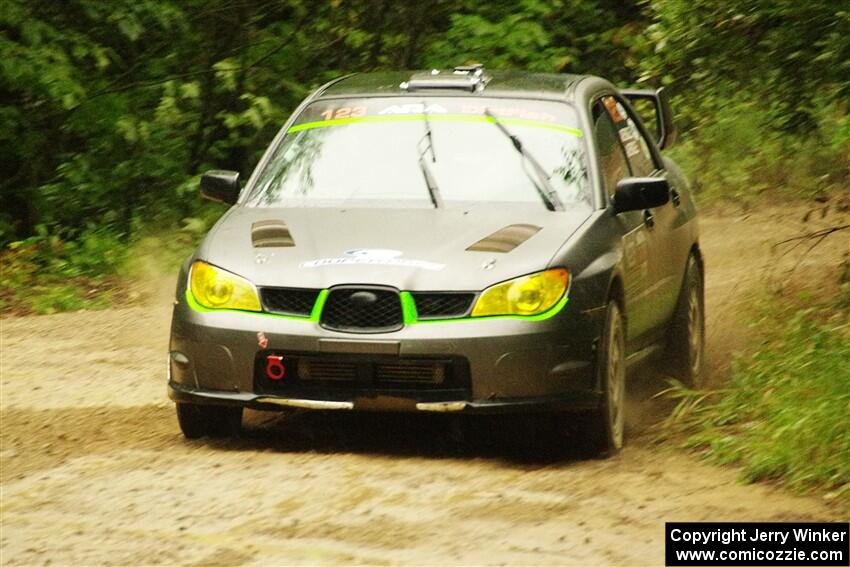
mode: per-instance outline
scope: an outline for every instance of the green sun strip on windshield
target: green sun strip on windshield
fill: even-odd
[[[294,125],[288,129],[286,133],[293,133],[305,130],[358,123],[402,122],[419,121],[441,122],[496,123],[490,116],[481,115],[446,114],[409,114],[405,115],[371,116],[324,120],[311,122]],[[581,130],[557,124],[516,118],[499,118],[500,122],[507,125],[525,126],[552,130],[580,137],[582,136]]]

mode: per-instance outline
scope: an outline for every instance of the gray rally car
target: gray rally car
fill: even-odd
[[[677,135],[664,91],[621,91],[598,77],[489,71],[478,65],[442,71],[357,74],[331,81],[309,96],[289,118],[243,188],[236,172],[210,171],[201,178],[202,195],[232,205],[180,271],[173,315],[169,357],[169,391],[186,437],[228,435],[239,431],[243,409],[298,408],[427,412],[570,412],[599,450],[613,452],[623,445],[626,367],[660,351],[677,377],[691,384],[698,382],[703,349],[703,273],[695,210],[686,179],[675,164],[660,153]],[[634,111],[635,100],[653,109],[649,131]]]

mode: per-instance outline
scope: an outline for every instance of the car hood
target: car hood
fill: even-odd
[[[590,215],[590,208],[561,212],[506,206],[501,208],[445,209],[391,209],[268,208],[234,207],[213,228],[197,253],[197,257],[247,278],[258,286],[324,288],[344,284],[386,285],[405,290],[479,290],[498,282],[546,268],[553,256],[568,238]],[[467,250],[482,239],[481,250]]]

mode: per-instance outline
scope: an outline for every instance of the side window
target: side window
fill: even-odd
[[[639,177],[650,176],[656,168],[647,142],[641,134],[633,119],[622,104],[613,96],[605,96],[602,100],[617,130],[619,137],[631,166],[632,175]]]
[[[630,170],[616,129],[608,112],[602,102],[597,102],[593,108],[594,134],[600,159],[602,173],[606,189],[609,195],[613,194],[617,184],[621,179],[630,176]]]

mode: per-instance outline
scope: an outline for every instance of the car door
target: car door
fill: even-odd
[[[677,267],[682,264],[681,253],[676,244],[677,239],[674,233],[677,226],[679,200],[676,188],[671,185],[671,201],[664,205],[643,212],[644,219],[652,253],[649,261],[652,283],[647,293],[647,299],[653,310],[648,322],[650,329],[662,329],[671,316],[675,307],[681,275]],[[619,116],[618,131],[620,140],[623,145],[632,175],[638,177],[665,177],[669,183],[675,182],[664,168],[654,141],[642,125],[633,108],[626,104],[618,97],[610,97],[606,102],[606,107],[615,110],[613,114]]]
[[[639,339],[651,330],[653,321],[652,307],[648,296],[653,286],[653,275],[650,265],[650,258],[655,255],[652,249],[653,243],[642,211],[629,211],[618,214],[614,220],[619,224],[622,235],[624,272],[623,272],[627,333],[630,344],[639,346]],[[605,102],[611,95],[598,98],[592,106],[592,115],[594,127],[594,137],[599,157],[602,181],[609,199],[614,194],[618,181],[632,175],[630,165],[613,118]]]

